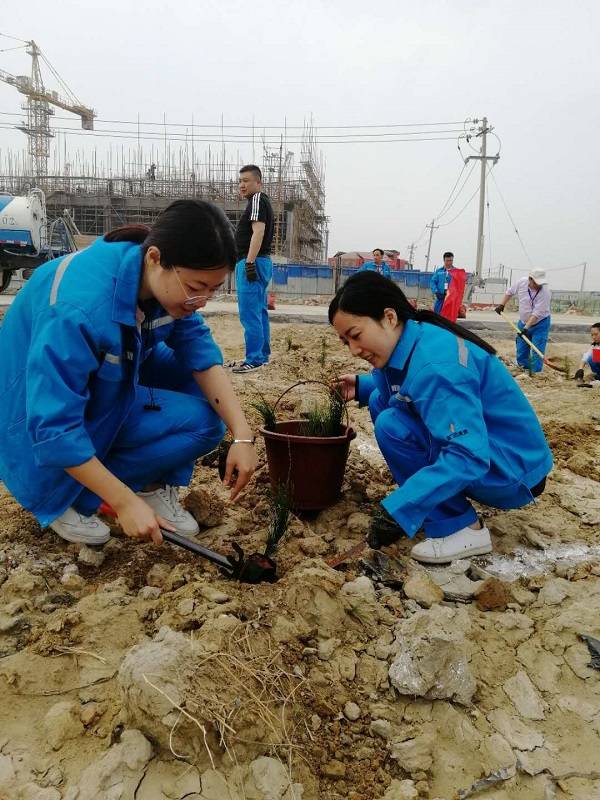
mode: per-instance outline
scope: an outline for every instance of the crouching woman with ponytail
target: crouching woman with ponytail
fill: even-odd
[[[392,281],[370,271],[350,277],[337,293],[329,306],[329,320],[354,357],[365,359],[373,369],[369,375],[343,375],[340,382],[347,398],[369,406],[378,445],[399,487],[382,501],[383,510],[373,516],[368,542],[373,548],[391,543],[404,534],[412,538],[423,528],[426,539],[413,547],[411,555],[424,563],[445,563],[454,559],[492,552],[490,533],[482,524],[469,500],[502,509],[518,508],[529,503],[542,492],[553,461],[540,424],[528,400],[489,344],[467,330],[429,311],[416,311]]]
[[[188,536],[198,533],[198,524],[179,502],[177,487],[189,484],[196,459],[217,447],[228,427],[235,438],[228,456],[225,483],[232,487],[232,500],[246,484],[257,466],[252,433],[222,365],[222,355],[197,310],[221,287],[236,263],[236,248],[230,224],[222,211],[208,202],[180,200],[163,210],[152,228],[133,226],[117,229],[79,253],[49,262],[38,270],[17,295],[0,328],[0,478],[18,501],[65,540],[99,545],[109,540],[110,530],[96,515],[102,500],[112,506],[126,535],[161,543],[160,527]]]

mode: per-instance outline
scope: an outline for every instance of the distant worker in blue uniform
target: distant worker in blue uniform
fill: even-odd
[[[245,487],[257,464],[252,433],[222,363],[222,355],[202,317],[196,313],[221,287],[235,265],[236,253],[232,229],[222,210],[207,202],[180,199],[161,213],[152,228],[137,225],[116,229],[84,250],[52,261],[39,268],[15,298],[0,327],[0,478],[19,502],[66,541],[100,545],[109,540],[110,530],[97,515],[102,500],[113,508],[126,535],[161,543],[161,528],[189,536],[198,534],[198,523],[181,505],[176,487],[189,485],[196,459],[217,447],[228,427],[235,438],[227,459],[225,483],[232,487],[232,500]]]
[[[398,487],[381,502],[382,509],[374,515],[367,539],[374,549],[391,543],[404,534],[411,538],[423,529],[426,539],[412,547],[411,557],[426,563],[446,563],[455,559],[488,553],[493,549],[489,529],[481,522],[470,500],[501,509],[517,508],[532,502],[542,492],[553,461],[537,416],[520,388],[490,345],[472,332],[430,311],[414,309],[398,286],[379,275],[367,272],[350,277],[337,293],[329,307],[329,320],[353,356],[366,360],[372,367],[371,374],[343,375],[339,384],[346,397],[369,407],[377,442]]]
[[[384,251],[380,248],[376,248],[372,251],[373,261],[365,262],[356,272],[370,271],[377,272],[387,278],[391,278],[391,271],[389,263],[384,260]]]
[[[593,380],[600,380],[600,321],[591,326],[590,332],[591,336],[591,347],[583,354],[581,363],[578,369],[575,373],[574,379],[580,381],[584,380],[586,366],[591,372]]]
[[[228,364],[234,373],[244,373],[252,371],[268,363],[271,351],[267,288],[272,276],[271,248],[274,231],[274,216],[269,198],[262,190],[262,173],[257,165],[246,165],[241,168],[239,175],[240,196],[248,201],[236,228],[237,261],[236,268],[236,286],[240,321],[244,329],[245,343],[245,357],[243,361]]]
[[[518,365],[522,368],[534,372],[541,372],[543,368],[543,361],[529,346],[521,337],[526,336],[541,352],[545,354],[551,323],[551,294],[544,269],[533,269],[528,276],[521,278],[512,286],[508,288],[502,302],[494,309],[498,314],[502,313],[513,295],[517,298],[519,317],[517,325],[519,332],[516,338],[516,357]]]
[[[439,314],[441,312],[452,278],[449,271],[453,266],[454,253],[448,251],[443,254],[443,266],[438,267],[433,273],[430,284],[432,293],[434,298],[434,304],[433,308],[434,312]]]

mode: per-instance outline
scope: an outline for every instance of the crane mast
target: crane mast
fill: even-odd
[[[0,68],[0,80],[14,87],[28,99],[22,106],[27,114],[26,122],[16,126],[28,136],[28,150],[31,160],[32,174],[36,179],[48,175],[49,141],[54,135],[50,126],[50,117],[55,113],[54,106],[80,116],[83,130],[93,130],[95,113],[93,109],[83,105],[73,94],[44,55],[34,40],[24,42],[27,54],[31,56],[31,75],[13,75]],[[67,97],[61,97],[57,91],[49,91],[45,88],[40,65],[40,58],[44,61],[67,93]]]

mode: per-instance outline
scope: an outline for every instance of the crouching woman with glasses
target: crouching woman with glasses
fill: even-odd
[[[114,230],[85,250],[53,261],[38,269],[16,297],[0,329],[0,415],[0,478],[20,503],[65,540],[99,545],[109,540],[110,530],[96,515],[102,500],[113,508],[126,535],[161,543],[160,527],[186,535],[198,534],[198,525],[179,503],[177,487],[189,485],[196,459],[217,447],[228,427],[235,440],[229,452],[225,477],[233,500],[249,481],[257,465],[252,433],[222,365],[222,356],[198,310],[221,288],[236,263],[236,248],[230,224],[222,211],[208,202],[181,200],[163,210],[153,227],[130,226]]]

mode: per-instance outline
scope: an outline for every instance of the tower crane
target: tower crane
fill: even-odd
[[[65,83],[38,46],[34,40],[25,41],[5,34],[0,35],[21,42],[21,46],[9,49],[25,49],[32,61],[30,75],[14,75],[0,68],[0,81],[13,86],[28,99],[22,107],[27,113],[27,120],[16,127],[28,136],[28,151],[31,158],[33,177],[38,178],[48,175],[49,141],[54,135],[51,130],[49,119],[55,112],[54,106],[80,116],[83,130],[93,130],[95,113],[93,109],[83,105]],[[59,95],[58,91],[50,91],[45,88],[39,61],[43,61],[62,88],[65,96]]]

